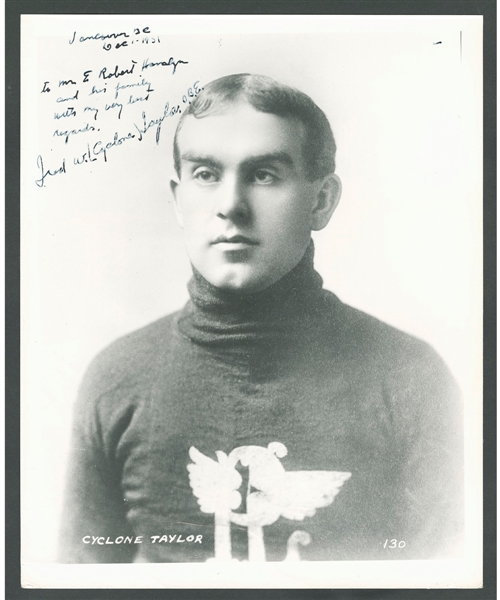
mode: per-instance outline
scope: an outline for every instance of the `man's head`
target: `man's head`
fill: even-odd
[[[222,289],[243,293],[252,293],[269,287],[297,265],[309,244],[311,231],[325,227],[337,205],[341,193],[340,181],[335,174],[335,142],[327,118],[308,96],[299,91],[262,76],[242,74],[222,78],[208,84],[182,116],[176,131],[174,145],[174,159],[177,176],[171,183],[178,220],[183,228],[187,252],[194,267],[212,284]]]

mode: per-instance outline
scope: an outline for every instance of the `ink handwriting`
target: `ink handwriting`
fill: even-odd
[[[54,119],[60,119],[62,118],[76,116],[77,114],[74,108],[72,107],[68,107],[65,112],[61,113],[54,113]]]
[[[176,79],[188,72],[189,61],[174,55],[154,53],[152,45],[160,42],[160,37],[149,27],[125,27],[120,29],[96,32],[74,30],[62,41],[69,56],[62,59],[68,70],[59,67],[53,79],[42,81],[37,92],[45,95],[40,105],[49,121],[46,142],[33,163],[35,184],[40,188],[45,187],[57,175],[64,174],[81,165],[107,163],[114,151],[131,141],[142,142],[149,131],[150,144],[159,144],[166,121],[174,122],[203,89],[198,80],[189,87],[176,85],[176,98],[168,88],[171,75],[177,75]],[[71,56],[81,44],[92,49],[87,64],[80,62],[80,56]],[[103,61],[102,55],[95,55],[94,48],[101,48],[106,52],[118,50],[120,59]],[[77,52],[87,54],[81,46]]]
[[[88,106],[84,108],[84,112],[94,111],[94,120],[97,120],[97,116],[99,111],[98,110],[98,109],[94,107],[90,107]]]
[[[143,124],[143,128],[139,128],[135,123],[134,125],[136,129],[139,133],[138,141],[142,141],[144,134],[152,127],[156,126],[156,143],[158,144],[160,139],[161,129],[163,122],[166,118],[171,117],[180,112],[180,108],[179,105],[175,106],[171,108],[168,100],[165,105],[163,115],[160,117],[155,119],[147,120],[145,111],[142,114]]]
[[[107,151],[115,147],[121,146],[124,142],[132,139],[136,137],[135,135],[130,132],[123,137],[119,137],[118,132],[115,132],[113,140],[109,142],[105,143],[101,141],[96,142],[93,147],[93,154],[96,156],[103,155],[105,163],[107,161]]]
[[[155,90],[151,87],[151,83],[143,78],[142,78],[141,82],[121,85],[120,83],[117,83],[115,90],[115,99],[119,98],[118,97],[118,93],[122,90],[127,89],[134,87],[138,87],[147,86],[147,93],[151,93]]]
[[[141,71],[143,71],[148,68],[160,66],[164,66],[168,67],[171,66],[173,67],[172,74],[175,74],[178,64],[190,64],[186,61],[180,60],[175,61],[173,57],[170,57],[168,61],[150,62],[148,58],[144,60]]]
[[[67,144],[71,135],[76,135],[81,133],[85,133],[95,131],[95,128],[87,123],[86,123],[85,127],[77,130],[76,129],[64,131],[60,131],[57,129],[54,131],[53,136],[61,137],[65,137],[65,144]]]
[[[106,93],[107,91],[107,89],[106,88],[96,89],[94,85],[92,86],[92,90],[89,95],[89,96],[93,94]]]
[[[129,98],[128,105],[134,104],[138,102],[148,101],[149,99],[149,95],[148,93],[145,97],[143,96],[139,96],[134,98],[132,95]]]
[[[109,105],[107,103],[105,106],[105,110],[107,111],[114,108],[119,108],[118,117],[120,120],[123,107],[123,104],[115,102],[113,102],[113,103]]]
[[[101,41],[112,38],[115,39],[122,37],[130,38],[130,36],[125,32],[118,33],[114,33],[104,34],[97,33],[93,35],[87,36],[80,36],[78,41],[81,43],[91,40],[97,40]],[[76,36],[76,31],[75,31],[72,38],[69,42],[70,45],[74,43]]]
[[[78,100],[78,98],[79,90],[77,90],[75,95],[71,97],[65,98],[59,97],[56,101],[56,102],[60,103],[73,100]]]
[[[81,35],[77,38],[76,29],[68,42],[69,45],[73,45],[77,41],[81,43],[96,41],[103,42],[102,48],[107,51],[124,47],[129,47],[129,40],[131,45],[138,41],[148,44],[150,37],[144,37],[140,39],[133,37],[142,34],[152,34],[149,26],[141,28],[133,27],[133,33],[130,34],[125,31],[106,33],[103,34],[97,33],[90,35]],[[159,36],[151,38],[151,43],[160,42]],[[116,42],[114,45],[109,40]],[[130,40],[131,36],[135,39]]]
[[[125,69],[119,70],[118,64],[116,65],[114,71],[110,73],[107,72],[107,68],[105,67],[99,72],[99,77],[105,79],[109,79],[113,77],[117,78],[125,75],[132,74],[134,70],[134,68],[137,63],[136,61],[132,60],[132,65],[129,69]]]
[[[34,181],[38,187],[44,187],[46,177],[50,176],[54,176],[62,173],[66,173],[66,166],[65,159],[62,160],[62,165],[57,169],[51,171],[50,169],[45,170],[42,157],[40,154],[37,158],[37,165],[41,172],[41,177]]]

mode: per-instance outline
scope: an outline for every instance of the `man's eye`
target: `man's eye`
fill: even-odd
[[[200,169],[194,172],[194,177],[198,182],[207,184],[216,182],[218,179],[215,173],[209,170],[205,169]]]
[[[276,181],[276,176],[270,172],[265,170],[257,170],[254,174],[254,178],[257,183],[262,184],[268,184],[272,183]]]

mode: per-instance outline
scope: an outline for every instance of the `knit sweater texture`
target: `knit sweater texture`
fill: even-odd
[[[202,562],[214,556],[214,515],[203,511],[189,481],[190,447],[216,462],[217,450],[228,454],[238,447],[284,444],[288,453],[280,459],[285,471],[337,471],[351,473],[332,502],[299,521],[283,517],[262,528],[267,561],[284,561],[290,536],[297,530],[309,533],[311,543],[300,548],[301,560],[421,559],[450,556],[458,549],[462,524],[462,407],[458,389],[442,360],[427,344],[342,303],[335,295],[322,289],[322,279],[314,269],[312,244],[299,264],[279,282],[262,292],[242,296],[214,288],[196,270],[188,286],[191,299],[181,311],[163,318],[114,342],[93,361],[84,379],[75,408],[73,439],[62,523],[60,562]],[[242,561],[248,557],[247,528],[232,524],[230,533],[232,556]],[[239,469],[245,482],[245,468]]]

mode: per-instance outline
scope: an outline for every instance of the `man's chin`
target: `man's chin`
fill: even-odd
[[[265,289],[274,284],[276,280],[271,276],[267,274],[262,274],[251,272],[247,269],[238,270],[232,269],[228,272],[224,273],[219,273],[210,277],[206,277],[210,283],[219,289],[225,292],[244,295],[256,293]]]
[[[246,295],[260,292],[270,287],[276,283],[297,265],[296,264],[286,265],[281,265],[281,269],[275,267],[271,269],[263,265],[248,264],[250,263],[230,264],[227,263],[210,269],[199,269],[199,271],[212,285],[221,290],[230,293]]]
[[[235,294],[244,295],[256,293],[265,289],[273,284],[267,284],[254,282],[242,281],[233,281],[229,282],[225,281],[217,285],[213,284],[222,291]]]

